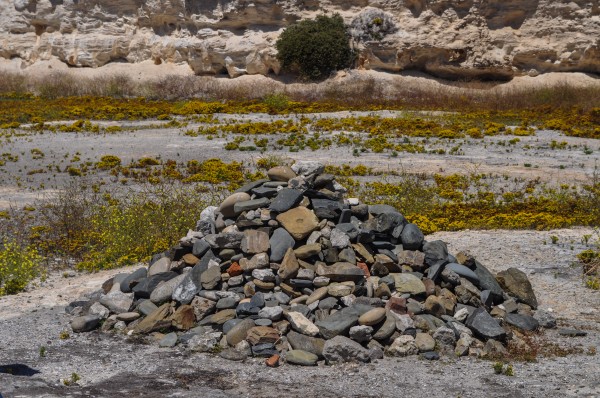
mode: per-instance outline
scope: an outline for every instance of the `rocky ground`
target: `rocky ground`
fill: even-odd
[[[560,336],[555,328],[544,332],[547,347],[554,343],[569,351],[569,355],[543,357],[534,363],[513,363],[515,376],[511,377],[493,374],[492,362],[473,358],[446,358],[431,362],[416,357],[383,359],[371,364],[304,367],[285,365],[278,368],[266,368],[263,359],[249,359],[243,362],[234,362],[209,354],[191,354],[177,348],[160,348],[155,344],[144,344],[125,336],[99,333],[75,334],[70,331],[69,322],[72,317],[64,312],[65,305],[87,293],[98,289],[104,280],[124,270],[105,271],[95,274],[53,274],[38,286],[18,295],[0,298],[0,394],[4,397],[125,396],[176,397],[210,396],[215,397],[245,396],[364,397],[398,396],[425,397],[433,395],[464,397],[496,396],[503,397],[595,397],[600,394],[600,357],[594,352],[600,344],[600,293],[582,287],[580,268],[573,266],[575,253],[583,249],[582,237],[593,231],[583,228],[549,231],[469,231],[433,234],[428,240],[441,239],[447,242],[451,251],[468,250],[495,273],[513,266],[526,272],[533,285],[542,309],[553,310],[560,327],[572,327],[588,333],[583,337]],[[81,378],[75,385],[65,386],[62,379],[70,379],[74,372]],[[64,330],[71,333],[68,339],[59,338]],[[550,244],[552,235],[559,237],[557,244]],[[10,375],[7,368],[24,375]]]

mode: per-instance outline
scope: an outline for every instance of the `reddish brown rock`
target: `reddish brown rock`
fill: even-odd
[[[357,267],[362,269],[365,275],[365,278],[369,278],[371,276],[367,264],[362,262],[358,262],[356,265]]]
[[[243,272],[243,270],[240,265],[236,262],[235,262],[231,264],[231,265],[227,270],[227,272],[231,278],[232,277],[237,276],[242,274]]]
[[[280,356],[277,354],[276,354],[266,359],[266,361],[265,362],[268,367],[277,367],[279,366]]]
[[[391,297],[386,304],[385,308],[395,313],[400,315],[407,314],[408,312],[406,304],[406,299],[398,297]]]

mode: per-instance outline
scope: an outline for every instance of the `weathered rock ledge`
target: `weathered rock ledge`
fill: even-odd
[[[24,67],[42,60],[57,59],[73,67],[97,67],[113,62],[137,63],[152,60],[156,63],[188,63],[196,74],[228,74],[233,77],[243,74],[277,74],[280,70],[273,44],[284,27],[297,20],[312,17],[321,12],[339,12],[347,22],[358,28],[353,30],[359,52],[357,67],[393,72],[416,70],[451,79],[468,79],[473,78],[508,80],[517,75],[551,72],[600,73],[600,8],[596,0],[557,1],[545,0],[405,0],[401,1],[379,0],[326,1],[308,0],[152,0],[148,1],[132,0],[8,0],[0,3],[0,58],[21,60]],[[364,34],[380,16],[389,26],[373,35]]]

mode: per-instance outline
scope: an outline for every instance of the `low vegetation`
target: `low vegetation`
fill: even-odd
[[[365,78],[342,86],[321,82],[310,89],[286,87],[275,82],[255,86],[242,84],[233,86],[200,77],[181,77],[138,83],[126,77],[75,80],[59,73],[33,81],[16,74],[0,74],[0,142],[7,142],[27,134],[110,134],[123,130],[126,121],[149,120],[152,127],[174,127],[190,137],[226,138],[225,149],[268,153],[272,149],[287,148],[290,152],[347,147],[355,158],[367,153],[386,153],[391,159],[403,152],[431,155],[459,155],[469,140],[483,140],[505,152],[517,147],[536,149],[531,137],[539,129],[560,130],[565,136],[600,138],[600,88],[559,86],[526,90],[500,90],[474,84],[436,89],[406,87]],[[218,201],[246,181],[264,177],[268,169],[284,159],[261,155],[254,163],[225,162],[217,158],[202,162],[147,157],[131,160],[104,153],[93,159],[81,159],[81,153],[65,157],[66,164],[48,163],[46,168],[22,169],[25,178],[62,173],[74,182],[55,197],[21,209],[0,211],[0,295],[19,291],[49,268],[75,263],[80,269],[93,270],[120,266],[147,259],[153,253],[166,249],[195,225],[200,209]],[[354,161],[354,165],[327,167],[356,196],[367,202],[393,204],[426,232],[472,228],[508,228],[547,229],[577,225],[600,226],[600,182],[596,175],[583,185],[548,185],[537,179],[515,178],[500,173],[420,174],[369,168]],[[41,147],[17,153],[1,152],[0,169],[30,159],[49,162],[52,155]],[[598,288],[598,246],[592,246],[580,256],[588,287]],[[316,118],[312,113],[348,110],[374,111],[386,109],[403,111],[395,116],[364,115],[340,118]],[[243,114],[261,113],[285,115],[286,120],[259,122],[228,120],[223,114]],[[597,146],[573,147],[559,138],[551,143],[550,150],[576,150],[594,156]],[[14,176],[17,187],[22,185],[21,176]],[[119,126],[100,121],[119,121]],[[522,166],[536,168],[536,164],[526,163]]]
[[[299,74],[302,78],[315,80],[325,78],[333,71],[349,67],[354,57],[353,51],[350,47],[350,35],[340,14],[336,14],[331,17],[324,15],[317,16],[314,20],[303,20],[288,27],[281,34],[276,43],[276,47],[278,52],[277,57],[283,68]]]

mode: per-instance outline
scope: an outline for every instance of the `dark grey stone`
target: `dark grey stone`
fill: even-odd
[[[152,292],[160,282],[165,282],[178,276],[180,274],[171,271],[167,272],[163,272],[141,280],[133,287],[132,291],[135,295],[136,298],[150,298],[150,295]]]
[[[325,199],[312,199],[311,203],[316,216],[321,219],[325,218],[328,219],[338,219],[343,209],[342,205],[339,201],[335,200]]]
[[[249,316],[258,315],[260,309],[261,308],[252,306],[249,302],[243,302],[245,303],[241,303],[236,307],[236,311],[237,315],[242,316]]]
[[[250,193],[254,189],[260,186],[269,181],[268,179],[261,179],[259,180],[253,181],[248,183],[237,189],[234,193],[238,193],[241,192],[246,193]]]
[[[369,205],[368,208],[368,212],[375,216],[376,216],[382,213],[399,213],[397,209],[392,206],[383,204],[376,204],[374,205]]]
[[[275,345],[271,343],[261,343],[263,344],[258,344],[254,346],[252,346],[251,351],[253,356],[262,357],[271,357],[271,356],[279,353],[275,347]]]
[[[264,294],[261,292],[256,292],[252,297],[249,303],[251,307],[255,307],[262,308],[265,306]]]
[[[349,237],[351,241],[355,241],[357,238],[359,233],[359,229],[353,224],[348,222],[349,223],[341,223],[336,225],[336,228],[343,232]]]
[[[252,190],[252,193],[258,198],[271,198],[275,196],[276,196],[279,191],[276,187],[272,187],[262,186]]]
[[[326,318],[315,323],[319,330],[321,335],[326,339],[330,339],[341,334],[347,334],[350,328],[356,324],[360,315],[372,309],[372,306],[354,305],[353,306],[344,308],[330,315]]]
[[[216,307],[216,309],[219,310],[234,308],[236,307],[239,300],[236,299],[232,297],[224,297],[226,298],[222,298],[217,302]]]
[[[487,268],[477,261],[475,261],[475,268],[473,271],[480,281],[476,285],[482,290],[489,290],[492,296],[493,302],[494,304],[498,304],[502,302],[503,296],[503,290],[499,284],[494,276]]]
[[[127,276],[120,284],[120,288],[123,293],[130,293],[132,288],[143,279],[147,277],[147,269],[144,267],[139,268]]]
[[[296,304],[291,307],[290,311],[298,312],[305,316],[307,318],[309,318],[310,317],[311,309],[307,306],[303,304]]]
[[[203,239],[199,239],[194,242],[192,249],[192,254],[197,257],[200,258],[210,249],[210,244]]]
[[[303,191],[295,189],[282,189],[273,200],[268,208],[272,211],[280,213],[284,212],[298,205],[302,201],[303,195]]]
[[[81,316],[73,318],[70,323],[72,328],[73,332],[77,333],[88,332],[98,327],[101,319],[96,315],[84,315],[86,316]]]
[[[485,309],[478,308],[469,315],[465,323],[477,336],[486,339],[503,340],[506,336],[506,331],[498,324],[497,320],[490,316]]]
[[[242,239],[244,238],[244,234],[239,232],[229,232],[231,233],[226,233],[207,235],[204,238],[210,245],[212,249],[240,249]]]
[[[450,263],[445,266],[460,276],[465,278],[477,286],[479,285],[479,279],[476,274],[472,270],[465,266],[457,263]]]
[[[275,263],[279,263],[283,258],[286,252],[289,248],[293,248],[295,244],[294,238],[283,228],[277,228],[273,233],[270,239],[270,261]]]
[[[301,289],[309,288],[309,289],[313,287],[313,284],[311,280],[295,279],[289,279],[288,284],[296,289],[302,290]]]
[[[321,174],[316,177],[313,186],[317,189],[325,188],[330,186],[334,180],[335,179],[334,175],[330,174]]]
[[[493,295],[492,295],[490,290],[482,290],[480,296],[481,301],[486,307],[490,308],[493,304]]]
[[[343,223],[349,223],[351,219],[352,215],[352,211],[348,208],[344,208],[342,211],[338,220],[338,224]]]
[[[562,329],[558,329],[558,333],[563,336],[574,337],[582,337],[587,335],[587,332],[580,330],[568,328],[560,328]]]
[[[439,354],[437,352],[433,351],[428,351],[430,352],[424,352],[420,354],[421,357],[427,360],[439,360],[440,358]]]
[[[424,238],[423,234],[416,224],[406,224],[403,229],[401,236],[402,245],[405,250],[419,250],[423,244]]]
[[[509,324],[523,330],[532,331],[536,330],[539,326],[539,322],[533,317],[528,315],[523,314],[511,313],[507,313],[505,319],[505,321]]]
[[[235,318],[227,321],[223,324],[222,329],[223,334],[226,334],[238,324],[244,321],[243,319]]]
[[[337,306],[338,304],[338,299],[334,297],[327,297],[327,298],[320,300],[319,303],[318,307],[321,309],[328,310],[333,308]]]
[[[320,357],[322,357],[325,340],[321,338],[311,337],[298,333],[294,331],[290,331],[286,336],[289,343],[293,349],[306,351],[314,354]]]
[[[270,204],[270,200],[265,197],[261,198],[255,199],[248,201],[238,202],[234,204],[234,212],[237,214],[241,213],[245,211],[253,210],[266,207]]]
[[[375,232],[383,233],[387,234],[393,231],[397,226],[406,224],[406,220],[403,215],[396,211],[392,212],[384,212],[380,213],[374,218],[365,222],[365,227],[377,231]]]
[[[439,240],[429,242],[429,241],[423,243],[423,250],[422,250],[425,255],[425,264],[431,267],[440,263],[447,263],[448,253],[447,247],[445,243]]]

